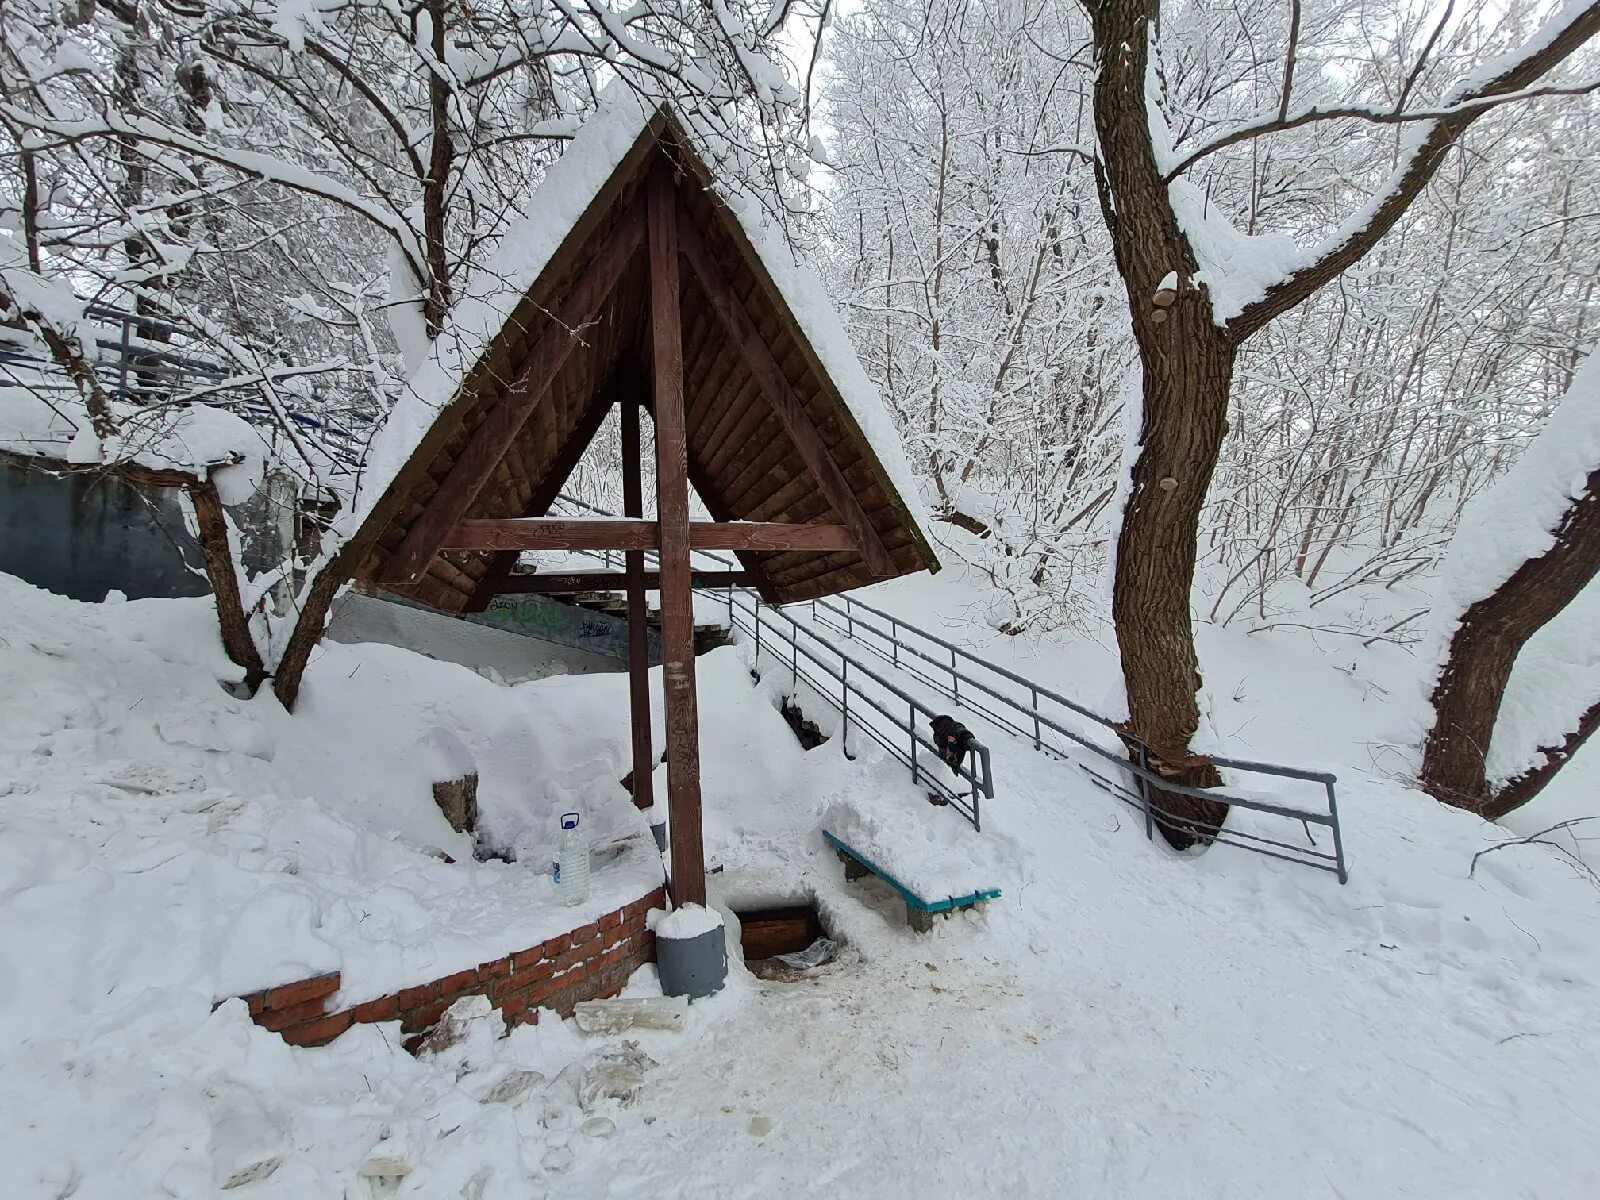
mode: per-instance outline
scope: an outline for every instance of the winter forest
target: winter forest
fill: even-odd
[[[935,584],[896,580],[866,593],[898,617],[1105,716],[1108,742],[1178,791],[1170,791],[1153,851],[1143,839],[1060,853],[1029,849],[1035,825],[1006,826],[1006,781],[1018,778],[1015,810],[1077,846],[1089,822],[1139,823],[1101,796],[1063,817],[1046,767],[996,748],[998,849],[951,851],[998,875],[1006,898],[1034,886],[1138,961],[1088,957],[1140,995],[1072,993],[1100,1049],[1054,1063],[1052,1081],[1020,1065],[1019,1099],[1084,1086],[1142,1132],[1068,1154],[1004,1117],[990,1149],[1044,1156],[1012,1195],[1339,1195],[1339,1169],[1286,1151],[1183,1154],[1156,1134],[1168,1069],[1133,1041],[1160,1042],[1238,1085],[1222,1114],[1263,1146],[1297,1140],[1296,1114],[1270,1116],[1264,1081],[1300,1069],[1289,1030],[1218,1066],[1238,1029],[1273,1023],[1229,984],[1179,1018],[1186,979],[1208,979],[1207,947],[1232,946],[1241,980],[1277,970],[1283,944],[1378,956],[1427,943],[1381,1004],[1413,1005],[1420,976],[1441,1029],[1482,1023],[1488,1048],[1441,1039],[1445,1078],[1479,1118],[1424,1112],[1431,1149],[1341,1108],[1303,1110],[1354,1130],[1331,1157],[1381,1147],[1343,1195],[1580,1195],[1600,1186],[1600,1158],[1558,1140],[1563,1119],[1593,1107],[1599,1035],[1580,997],[1600,977],[1600,0],[4,0],[0,5],[0,458],[111,473],[178,492],[228,686],[185,717],[212,765],[161,768],[243,796],[397,793],[417,782],[365,781],[333,749],[343,707],[380,706],[337,735],[376,759],[426,740],[370,677],[481,714],[485,822],[522,837],[491,792],[506,738],[488,680],[512,696],[551,681],[511,685],[335,634],[350,572],[352,514],[390,414],[406,410],[453,317],[508,276],[512,238],[541,183],[597,112],[666,101],[691,129],[720,187],[817,276],[892,421],[943,569]],[[631,1098],[544,1123],[521,1175],[500,1165],[533,1109],[506,1105],[503,1129],[482,1096],[508,1062],[518,1075],[625,1068],[581,1057],[578,1034],[512,1053],[480,1031],[398,1067],[353,1033],[340,1076],[371,1068],[377,1091],[337,1118],[305,1115],[319,1085],[309,1066],[231,1066],[226,1121],[216,1086],[191,1108],[212,1156],[125,1194],[340,1193],[357,1151],[406,1160],[410,1195],[674,1195],[673,1116],[646,1130]],[[39,814],[0,812],[0,915],[48,874],[29,849],[80,837],[58,831],[25,695],[107,642],[177,647],[176,618],[107,613],[68,620],[22,584],[0,608],[0,800],[40,797]],[[865,1119],[837,1095],[879,1095],[863,1070],[828,1103],[802,1080],[783,1081],[789,1017],[742,998],[689,1009],[688,1033],[649,1035],[686,1110],[725,1101],[695,1075],[749,1065],[717,1041],[731,1028],[766,1046],[749,1090],[801,1088],[801,1098],[738,1111],[740,1146],[706,1153],[700,1194],[746,1195],[771,1109],[861,1140]],[[149,818],[151,846],[205,813],[259,839],[241,871],[325,872],[319,921],[397,873],[473,859],[384,810],[370,835],[364,817],[302,813],[284,851],[273,821],[182,805]],[[1226,796],[1259,797],[1214,759],[1283,761],[1334,772],[1353,795],[1352,887],[1266,872],[1254,859],[1220,859],[1211,835],[1260,831]],[[749,777],[706,731],[750,711],[749,672],[701,664],[708,852],[738,877],[763,826],[737,803],[857,795],[860,761]],[[96,707],[98,734],[47,769],[106,776],[142,805],[168,786],[134,779],[120,693],[58,681],[42,712]],[[898,1048],[852,1046],[932,1104],[949,1082],[928,1030],[859,981],[858,1002]],[[943,1161],[892,1118],[878,1194],[969,1194],[977,1160]],[[601,424],[565,493],[620,514],[629,434],[618,416]],[[1056,928],[1029,910],[984,935],[1017,951],[1019,995],[1055,995],[1083,964],[1036,968]],[[156,1098],[159,1087],[128,1057],[80,1047],[26,1059],[72,1105],[58,1059],[97,1055],[123,1096]],[[907,956],[912,984],[937,970],[816,901],[859,971]],[[1519,1152],[1474,1157],[1547,1086],[1566,1115]],[[823,1164],[764,1158],[748,1194],[801,1195],[839,1185]],[[132,1159],[80,1155],[70,1171],[40,1166],[19,1195],[111,1183]],[[288,534],[265,569],[246,561],[242,504],[259,492]],[[1465,922],[1513,920],[1482,888],[1505,885],[1561,961],[1521,927],[1455,940]],[[180,1044],[167,1073],[234,1059],[228,1032]],[[208,1004],[268,983],[249,971],[195,976]],[[1381,1036],[1349,1068],[1352,1091],[1387,1088]],[[963,1004],[986,988],[979,948],[950,950]],[[602,720],[601,692],[527,699]],[[615,1136],[643,1164],[631,1176],[585,1148]],[[197,916],[194,938],[277,938],[241,917],[231,936]],[[1025,1064],[973,1033],[970,1063]],[[717,770],[734,772],[725,820],[712,817]],[[278,756],[220,727],[248,718]],[[1049,1027],[1052,1000],[1036,999],[1018,1028]],[[654,496],[654,424],[646,423],[644,491]],[[407,884],[418,911],[455,893]]]

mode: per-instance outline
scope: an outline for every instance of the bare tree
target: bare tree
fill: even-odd
[[[1090,7],[1095,63],[1096,176],[1144,372],[1139,444],[1117,546],[1113,610],[1128,697],[1130,731],[1150,746],[1164,775],[1188,786],[1214,786],[1221,781],[1214,767],[1189,749],[1199,725],[1199,672],[1192,627],[1191,598],[1201,514],[1228,427],[1229,404],[1240,347],[1251,337],[1337,279],[1370,252],[1417,200],[1461,135],[1496,104],[1526,96],[1544,76],[1600,31],[1600,3],[1566,6],[1521,49],[1462,83],[1437,104],[1417,109],[1404,92],[1391,108],[1348,106],[1335,113],[1292,109],[1293,72],[1285,70],[1282,95],[1271,113],[1209,137],[1180,156],[1167,144],[1166,119],[1152,100],[1161,94],[1153,51],[1161,39],[1157,0],[1106,0]],[[1180,177],[1213,154],[1325,117],[1413,127],[1395,167],[1356,213],[1316,250],[1286,258],[1278,278],[1241,296],[1226,290],[1195,245],[1206,220],[1202,198]],[[1227,816],[1225,804],[1169,796],[1164,803],[1186,822],[1217,825]],[[1195,834],[1182,826],[1165,831],[1176,845],[1192,843]]]
[[[1436,717],[1424,745],[1420,782],[1433,797],[1495,820],[1534,798],[1600,725],[1600,696],[1569,716],[1570,730],[1558,744],[1522,752],[1523,767],[1507,780],[1492,781],[1488,767],[1490,749],[1514,665],[1531,638],[1569,606],[1600,572],[1600,358],[1592,357],[1577,374],[1567,399],[1518,465],[1474,505],[1445,566],[1447,600],[1460,596],[1468,603],[1444,616],[1457,619],[1430,699]]]

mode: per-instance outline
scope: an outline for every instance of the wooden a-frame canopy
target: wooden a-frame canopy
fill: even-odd
[[[690,559],[692,549],[732,549],[743,568],[718,581],[750,584],[775,604],[804,600],[938,565],[906,501],[760,253],[715,190],[710,173],[668,108],[639,121],[637,136],[475,359],[361,525],[359,580],[451,612],[479,611],[498,593],[546,590],[511,569],[522,550],[626,550],[636,803],[649,805],[653,762],[646,681],[646,586],[660,590],[674,900],[704,902]],[[545,515],[613,405],[622,413],[625,519],[555,520]],[[657,516],[645,521],[639,461],[641,408],[654,417]],[[691,484],[715,521],[689,521]],[[645,576],[646,550],[659,553],[659,572]]]

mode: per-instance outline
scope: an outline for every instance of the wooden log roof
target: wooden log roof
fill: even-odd
[[[357,578],[449,612],[466,611],[505,571],[491,551],[440,549],[459,522],[543,516],[613,403],[649,403],[649,280],[644,225],[645,180],[668,172],[678,204],[684,390],[691,483],[715,520],[848,526],[856,549],[741,552],[742,563],[770,601],[801,601],[939,565],[925,535],[899,441],[830,311],[819,321],[813,293],[796,298],[793,258],[778,261],[770,238],[755,238],[716,188],[713,175],[666,105],[630,120],[613,118],[586,150],[583,130],[535,197],[534,211],[567,209],[566,228],[529,231],[548,243],[537,272],[516,261],[516,231],[507,238],[506,285],[520,292],[494,306],[467,299],[460,329],[445,328],[414,386],[418,394],[375,444],[371,502],[358,505]]]

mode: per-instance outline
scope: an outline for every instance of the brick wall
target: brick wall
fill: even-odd
[[[410,1049],[456,999],[471,995],[486,995],[510,1026],[536,1021],[538,1008],[549,1008],[567,1017],[579,1001],[614,996],[638,967],[654,959],[654,935],[645,927],[648,910],[665,907],[665,891],[660,889],[585,926],[472,968],[335,1012],[326,1011],[326,1002],[340,990],[341,976],[336,972],[244,995],[253,1020],[295,1046],[325,1045],[355,1024],[399,1020]]]

